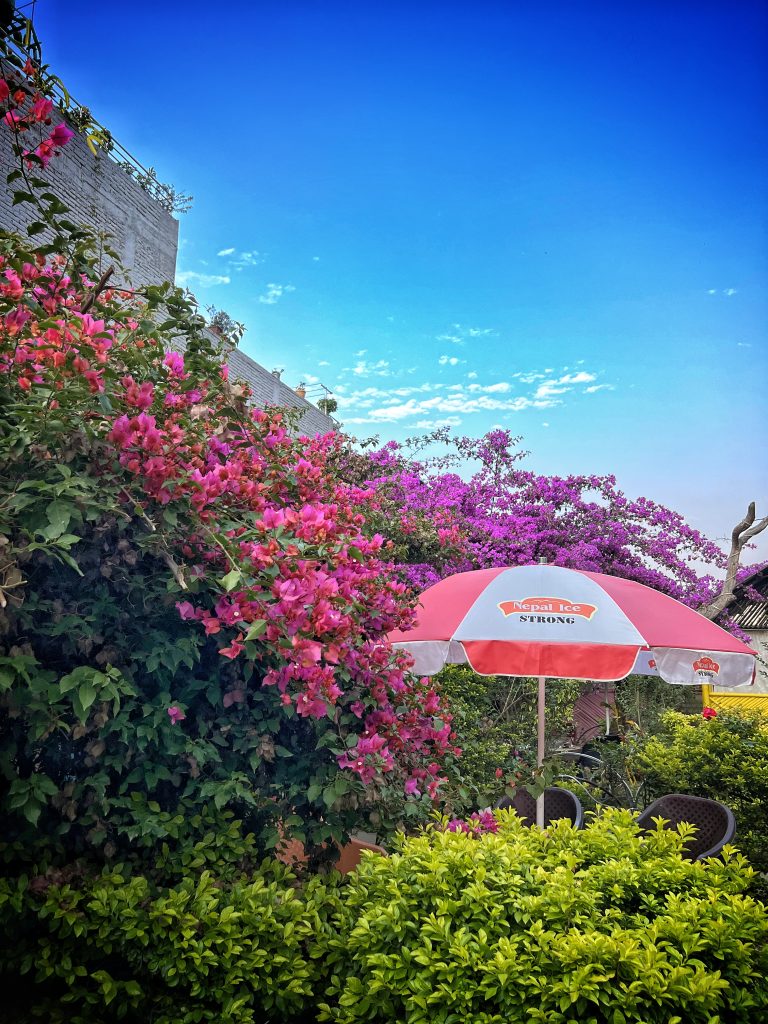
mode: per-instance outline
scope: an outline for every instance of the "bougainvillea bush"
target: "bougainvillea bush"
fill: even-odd
[[[435,829],[398,841],[394,855],[386,859],[369,855],[349,880],[332,923],[329,956],[332,977],[320,1019],[339,1023],[407,1021],[411,1024],[531,1024],[631,1024],[758,1024],[768,1013],[768,924],[764,906],[744,893],[751,874],[742,857],[730,850],[722,861],[690,862],[680,856],[682,835],[661,829],[642,838],[629,812],[613,810],[578,832],[564,821],[545,831],[527,828],[508,812],[496,812],[497,828]]]
[[[397,541],[396,553],[408,579],[421,589],[452,573],[480,568],[532,564],[544,558],[551,564],[624,577],[651,586],[695,608],[707,602],[720,587],[713,574],[725,567],[725,557],[719,547],[688,525],[680,514],[644,497],[630,499],[620,490],[613,475],[575,475],[564,477],[540,475],[524,467],[525,452],[518,447],[521,439],[500,428],[481,438],[453,437],[443,430],[405,444],[390,442],[382,448],[348,457],[347,474],[378,489],[382,527]],[[437,446],[443,446],[445,454],[426,459],[424,452]],[[696,564],[711,567],[712,573],[698,573]]]
[[[46,189],[42,166],[70,139],[57,132],[42,70],[28,63],[4,80],[0,91],[19,164],[10,176],[16,199],[36,209],[28,240],[0,235],[0,792],[9,835],[23,850],[35,836],[50,835],[73,855],[98,849],[108,858],[181,835],[185,821],[206,805],[234,808],[267,846],[292,833],[316,852],[354,828],[392,824],[438,793],[442,762],[453,747],[450,724],[428,682],[407,675],[405,657],[393,654],[384,634],[412,620],[406,586],[390,573],[388,545],[363,518],[371,489],[344,483],[334,469],[339,437],[295,438],[280,413],[251,408],[247,387],[231,381],[191,298],[167,284],[137,292],[113,283],[121,273],[95,264],[90,233],[68,222],[62,202]]]

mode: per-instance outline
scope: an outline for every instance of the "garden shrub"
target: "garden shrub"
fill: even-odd
[[[435,679],[442,700],[452,717],[452,727],[462,753],[460,758],[448,766],[448,774],[451,784],[442,795],[443,801],[450,801],[452,810],[471,810],[492,802],[503,794],[508,783],[517,779],[529,781],[536,762],[535,742],[537,733],[537,681],[523,678],[477,676],[468,666],[446,666]],[[571,681],[557,681],[548,686],[546,696],[546,719],[548,735],[567,735],[572,725],[573,708],[584,684]]]
[[[681,792],[722,801],[731,808],[736,818],[738,843],[755,867],[764,872],[768,870],[768,721],[758,713],[745,711],[721,711],[712,719],[669,712],[662,720],[664,732],[645,741],[636,757],[637,768],[645,774],[648,799],[671,792]]]
[[[629,812],[611,809],[579,833],[564,821],[544,832],[524,827],[512,814],[499,812],[499,832],[479,835],[431,829],[417,837],[402,838],[389,859],[368,857],[348,882],[330,942],[331,981],[320,1019],[345,1024],[363,1021],[416,1024],[563,1024],[568,1021],[583,1024],[758,1024],[768,1012],[768,920],[763,906],[744,893],[752,874],[743,857],[729,848],[722,861],[690,862],[681,857],[682,835],[661,829],[642,838]]]
[[[173,885],[163,885],[118,865],[94,877],[52,882],[52,874],[0,881],[0,925],[2,929],[0,979],[6,999],[0,1018],[15,1021],[41,1019],[57,1024],[102,1024],[117,1019],[138,1024],[185,1024],[226,1021],[236,1024],[314,1018],[313,1008],[323,963],[307,951],[321,949],[328,938],[328,916],[337,906],[335,875],[298,887],[288,869],[272,858],[265,861],[248,876],[224,882],[211,870],[191,871]]]

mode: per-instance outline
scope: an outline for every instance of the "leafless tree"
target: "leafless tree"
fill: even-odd
[[[751,502],[745,516],[733,529],[731,537],[731,549],[728,557],[726,575],[719,595],[708,604],[698,609],[699,613],[710,619],[715,619],[732,604],[735,599],[735,591],[737,575],[740,564],[741,552],[746,544],[768,527],[768,516],[764,517],[756,522],[755,502]]]

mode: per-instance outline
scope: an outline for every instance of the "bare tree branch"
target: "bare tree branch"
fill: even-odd
[[[733,529],[731,537],[731,549],[728,557],[726,575],[719,595],[708,604],[699,609],[699,613],[710,619],[714,619],[729,607],[735,599],[735,592],[737,574],[739,569],[742,549],[752,539],[768,527],[768,516],[756,521],[756,513],[755,502],[751,502],[744,518]]]
[[[81,308],[81,313],[86,313],[93,305],[95,301],[104,289],[115,270],[115,266],[110,266],[104,273],[90,294],[84,301]]]

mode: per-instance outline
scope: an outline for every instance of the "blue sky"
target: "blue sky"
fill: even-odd
[[[105,5],[38,0],[36,22],[52,69],[132,153],[196,201],[180,221],[179,281],[247,325],[243,349],[268,368],[283,367],[286,382],[327,385],[339,399],[339,415],[351,433],[399,439],[444,423],[473,436],[500,424],[523,436],[531,468],[550,473],[614,472],[626,491],[668,503],[715,537],[725,535],[753,498],[768,512],[766,429],[768,290],[768,139],[768,7],[758,2],[537,3],[270,3]]]

